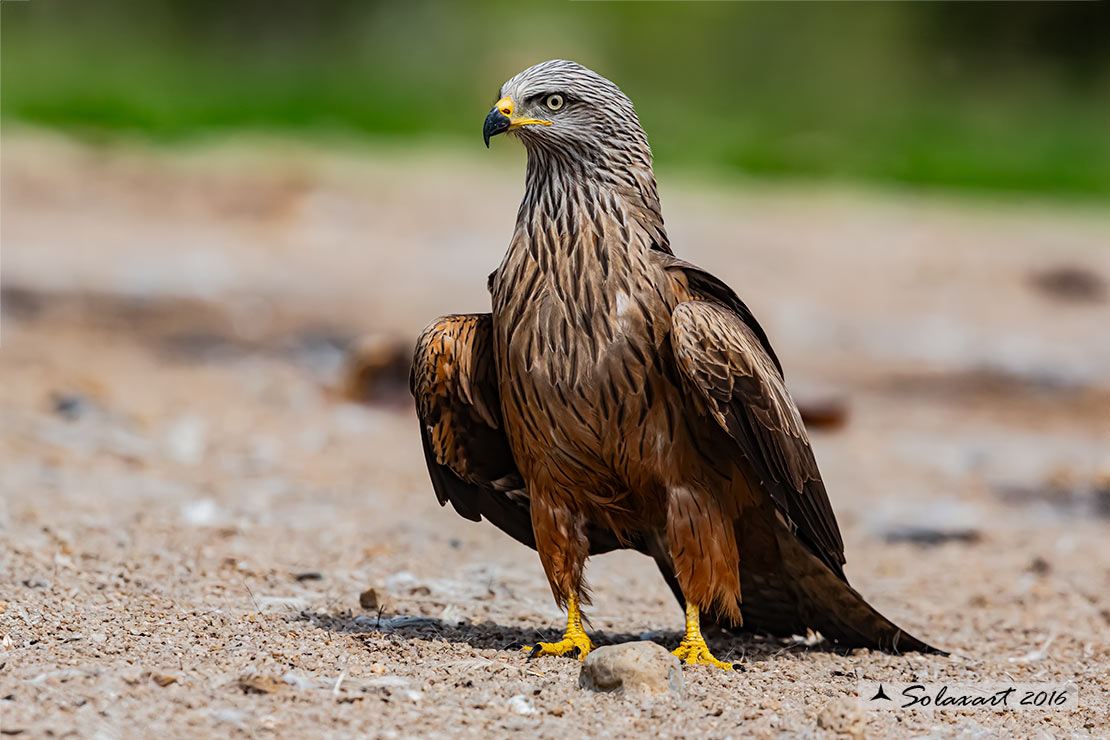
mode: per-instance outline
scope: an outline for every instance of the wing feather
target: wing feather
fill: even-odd
[[[672,315],[672,346],[679,369],[702,398],[706,412],[733,438],[761,489],[765,489],[788,524],[813,553],[843,579],[843,543],[800,414],[787,389],[778,364],[763,333],[745,307],[742,313],[714,296],[693,291],[694,300],[678,304]]]
[[[460,515],[475,522],[485,518],[523,544],[535,548],[528,497],[501,424],[501,414],[492,354],[492,321],[489,314],[445,316],[428,326],[417,341],[410,378],[410,388],[415,399],[425,457],[435,492],[442,506],[449,502]]]
[[[435,493],[441,505],[449,503],[461,516],[473,521],[487,520],[518,541],[535,549],[528,493],[502,425],[501,407],[493,355],[493,331],[491,314],[447,315],[428,325],[417,341],[410,377],[410,388],[415,400],[425,458]],[[605,553],[624,546],[612,532],[593,525],[587,530],[591,554]],[[643,550],[638,538],[627,545]]]

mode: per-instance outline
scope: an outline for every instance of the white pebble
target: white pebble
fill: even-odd
[[[536,711],[533,703],[531,699],[519,694],[510,698],[508,702],[508,706],[510,710],[517,714],[524,715],[534,714]]]
[[[176,462],[187,465],[196,465],[203,461],[204,456],[207,446],[207,426],[203,419],[193,415],[186,415],[176,420],[170,428],[167,435],[167,446],[170,457]]]

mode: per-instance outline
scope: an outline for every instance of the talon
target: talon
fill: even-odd
[[[704,640],[696,640],[684,639],[680,645],[673,653],[687,665],[702,665],[713,666],[724,670],[731,671],[735,669],[735,665],[718,660],[713,656]]]
[[[530,648],[528,659],[530,661],[539,656],[548,655],[560,656],[565,655],[570,655],[580,660],[584,659],[592,648],[588,636],[583,632],[569,632],[562,640],[555,642],[540,642]]]
[[[557,642],[539,642],[532,646],[523,646],[523,651],[529,652],[528,662],[541,655],[565,655],[569,654],[580,660],[584,659],[592,649],[592,645],[588,636],[582,628],[582,622],[576,599],[572,597],[568,599],[568,626],[563,639]]]
[[[688,665],[707,665],[730,671],[737,669],[738,665],[727,663],[719,660],[712,655],[700,630],[699,609],[688,602],[686,612],[686,633],[680,645],[671,653]]]

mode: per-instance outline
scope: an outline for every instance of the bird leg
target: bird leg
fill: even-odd
[[[571,594],[567,599],[568,618],[566,631],[563,639],[557,642],[540,642],[533,646],[524,646],[523,651],[530,653],[529,659],[542,655],[564,655],[569,653],[582,660],[592,649],[592,644],[582,625],[582,616],[579,608],[577,596]]]
[[[700,623],[699,608],[690,601],[686,603],[686,624],[684,638],[673,654],[688,665],[708,665],[715,666],[724,670],[733,670],[733,665],[718,660],[711,653],[705,640],[700,631]]]

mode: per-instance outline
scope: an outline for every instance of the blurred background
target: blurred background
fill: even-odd
[[[87,135],[136,134],[162,141],[218,136],[248,128],[277,131],[300,138],[340,136],[406,142],[434,137],[474,142],[476,115],[491,102],[500,82],[524,66],[549,58],[571,57],[620,82],[647,122],[660,161],[749,175],[830,178],[1084,196],[1110,196],[1110,12],[1106,3],[882,3],[795,7],[789,3],[459,2],[440,0],[397,3],[356,0],[102,1],[35,0],[4,9],[3,112],[6,119],[61,127]]]
[[[913,664],[934,675],[1103,682],[1110,667],[1110,201],[1110,3],[415,2],[228,0],[2,0],[0,234],[0,584],[0,672],[15,687],[0,720],[35,737],[142,727],[154,735],[187,721],[191,734],[214,735],[227,723],[291,735],[368,733],[435,736],[445,713],[496,733],[515,693],[534,698],[537,714],[516,721],[642,736],[643,709],[555,718],[576,686],[571,664],[549,664],[544,684],[505,647],[560,625],[537,559],[490,527],[438,507],[428,480],[406,382],[413,337],[436,315],[490,310],[486,279],[506,248],[522,190],[524,149],[509,137],[481,146],[481,125],[502,81],[539,60],[572,57],[619,83],[634,101],[654,149],[666,223],[676,252],[732,284],[767,329],[803,411],[845,540],[851,582],[898,624],[969,660]],[[749,639],[714,646],[719,657],[753,663],[752,679],[703,696],[706,735],[732,735],[739,717],[768,736],[812,730],[812,711],[788,692],[854,686],[856,671],[903,681],[902,662],[880,655],[814,656],[801,647]],[[649,561],[617,552],[591,565],[593,628],[604,635],[673,637],[682,617]],[[1058,721],[1091,738],[1110,706],[1094,692],[1083,709]],[[470,650],[475,659],[446,679],[435,667]],[[275,678],[227,691],[249,669]],[[379,713],[351,703],[367,691]],[[252,702],[277,685],[265,712]],[[83,667],[55,680],[57,663]],[[762,701],[775,684],[783,703]]]

